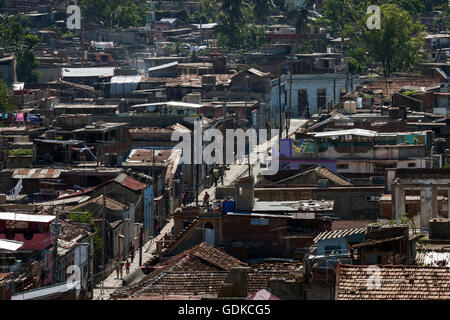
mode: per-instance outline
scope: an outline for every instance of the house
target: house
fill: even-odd
[[[292,117],[302,117],[306,114],[314,114],[327,107],[329,103],[338,103],[341,96],[354,90],[359,80],[347,74],[345,65],[340,54],[332,53],[315,53],[311,54],[299,54],[293,55],[297,58],[292,62],[292,67],[291,71],[292,75],[291,106],[290,112]]]
[[[251,268],[245,263],[231,256],[222,250],[213,247],[205,243],[201,243],[155,265],[147,267],[150,273],[139,282],[115,291],[112,295],[113,299],[167,299],[175,298],[183,300],[225,297],[232,297],[243,299],[263,289],[268,289],[272,278],[286,278],[293,277],[298,270],[291,268],[286,268],[286,264],[273,264],[271,269],[263,268],[268,265],[257,265]]]

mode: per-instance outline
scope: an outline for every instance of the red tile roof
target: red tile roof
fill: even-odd
[[[338,285],[336,289],[337,293],[337,300],[450,300],[450,268],[439,267],[397,266],[379,266],[378,276],[379,282],[373,281],[374,272],[368,272],[367,266],[340,265],[337,270],[338,277],[337,281]]]

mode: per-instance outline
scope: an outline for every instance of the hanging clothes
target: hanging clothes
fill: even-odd
[[[18,122],[23,122],[24,120],[24,114],[22,113],[17,113],[16,120]]]

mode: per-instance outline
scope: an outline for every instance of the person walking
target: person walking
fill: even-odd
[[[219,178],[219,175],[217,171],[214,171],[213,177],[214,179],[214,183],[215,187],[217,187]]]
[[[219,174],[221,178],[221,182],[223,186],[224,183],[224,168],[222,165],[219,169]]]
[[[133,244],[131,242],[130,244],[130,255],[131,263],[133,263],[135,255],[135,248]]]
[[[126,273],[128,276],[130,269],[130,265],[131,265],[129,261],[127,259],[125,265]]]
[[[119,279],[120,265],[118,260],[116,259],[114,263],[114,266],[116,271],[117,279]]]
[[[186,193],[184,192],[183,191],[181,195],[182,203],[183,207],[187,206],[186,205]]]
[[[120,263],[120,279],[124,278],[123,277],[123,271],[124,263],[122,260]]]
[[[203,200],[203,206],[207,205],[209,202],[210,194],[209,196],[208,192],[205,192],[205,194]]]

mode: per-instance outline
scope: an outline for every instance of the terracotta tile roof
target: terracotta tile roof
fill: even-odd
[[[450,268],[438,267],[396,266],[379,266],[380,283],[379,288],[368,289],[367,281],[372,274],[367,270],[367,266],[340,265],[337,271],[338,275],[337,284],[337,300],[445,300],[450,299]]]
[[[173,295],[190,296],[205,296],[216,297],[220,290],[229,272],[221,271],[209,272],[205,271],[179,272],[168,271],[162,273],[144,286],[134,293],[131,297],[144,296]],[[271,278],[285,277],[288,275],[284,272],[250,272],[248,275],[248,294],[250,295],[255,293],[262,289],[267,289]]]
[[[224,271],[226,274],[232,267],[247,266],[247,264],[233,257],[225,252],[206,243],[203,242],[190,249],[184,251],[172,257],[165,261],[161,262],[154,266],[155,270],[143,278],[138,284],[129,286],[117,291],[118,294],[130,295],[135,293],[140,290],[141,287],[151,284],[157,277],[166,272],[195,272],[199,271],[206,272],[211,272]]]
[[[152,272],[137,284],[122,288],[112,294],[116,297],[136,297],[142,295],[177,295],[188,296],[195,295],[216,296],[220,289],[222,284],[232,267],[247,266],[247,264],[233,257],[221,250],[213,247],[204,242],[198,245],[156,265],[157,269]],[[299,263],[264,263],[258,265],[249,272],[248,277],[248,282],[249,294],[252,294],[262,289],[267,289],[270,278],[278,277],[287,278],[299,267]]]

